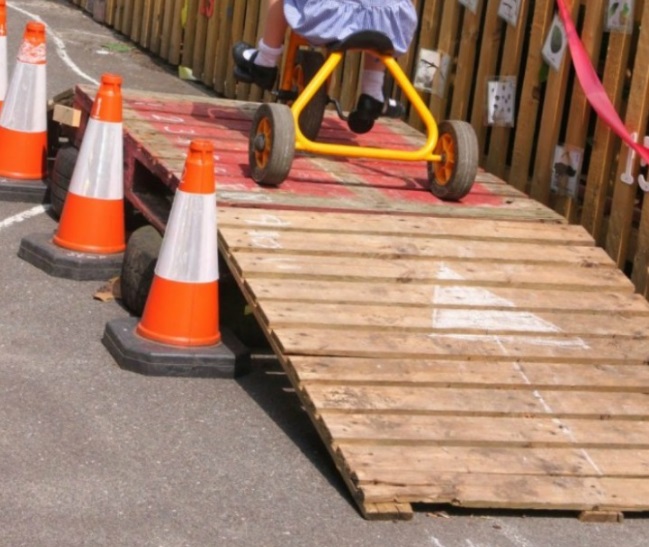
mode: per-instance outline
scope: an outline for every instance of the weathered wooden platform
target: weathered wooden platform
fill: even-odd
[[[289,180],[279,189],[263,189],[247,179],[247,126],[254,105],[199,98],[126,94],[125,126],[127,133],[128,194],[154,223],[165,224],[157,209],[161,196],[169,200],[181,171],[190,138],[211,138],[218,150],[219,247],[363,514],[369,518],[409,518],[415,504],[448,504],[462,507],[628,512],[649,510],[649,302],[633,292],[633,285],[581,227],[567,225],[553,213],[490,175],[481,172],[474,192],[461,204],[441,203],[427,192],[424,166],[299,157]],[[403,124],[382,122],[373,137],[397,146],[421,137]],[[337,119],[326,119],[325,138],[342,139],[346,133]],[[80,107],[91,98],[82,87],[76,93]]]

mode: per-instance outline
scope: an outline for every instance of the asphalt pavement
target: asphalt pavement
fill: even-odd
[[[363,519],[285,376],[273,362],[256,362],[251,373],[237,380],[147,377],[120,369],[100,342],[107,321],[129,315],[116,299],[105,302],[93,298],[104,282],[69,280],[51,277],[16,256],[22,238],[33,233],[52,233],[56,225],[45,206],[30,203],[0,202],[0,547],[143,546],[335,546],[525,547],[548,546],[637,547],[648,545],[649,523],[644,516],[626,518],[621,524],[583,524],[575,513],[463,511],[446,508],[419,508],[411,522],[371,522]],[[80,83],[97,83],[104,72],[122,74],[125,88],[196,95],[214,95],[208,88],[178,79],[175,69],[155,60],[65,0],[8,0],[9,68],[11,73],[25,23],[33,19],[47,23],[47,95],[51,97]]]

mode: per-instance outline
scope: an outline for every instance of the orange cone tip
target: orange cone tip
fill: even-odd
[[[102,121],[118,123],[122,123],[122,101],[121,88],[122,80],[121,76],[113,74],[103,74],[101,80],[101,84],[94,102],[91,113],[91,117]]]

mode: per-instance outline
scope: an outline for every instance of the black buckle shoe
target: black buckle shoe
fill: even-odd
[[[276,67],[267,67],[255,64],[254,60],[259,52],[255,51],[249,60],[244,57],[244,52],[255,47],[244,42],[237,42],[232,49],[232,53],[235,65],[234,70],[234,75],[237,80],[246,83],[255,84],[265,90],[271,90],[274,86],[278,71]]]
[[[383,103],[366,94],[362,94],[359,98],[356,109],[350,113],[347,119],[349,128],[354,132],[360,134],[365,133],[371,130],[375,120],[382,116],[392,118],[402,118],[405,113],[405,109],[402,104],[390,98]]]

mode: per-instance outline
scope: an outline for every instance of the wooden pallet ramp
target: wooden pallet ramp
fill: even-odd
[[[633,285],[581,227],[553,223],[357,214],[347,213],[225,208],[219,210],[219,246],[365,517],[372,518],[409,518],[414,503],[445,504],[465,507],[619,512],[647,511],[649,499],[649,303],[634,291]]]

